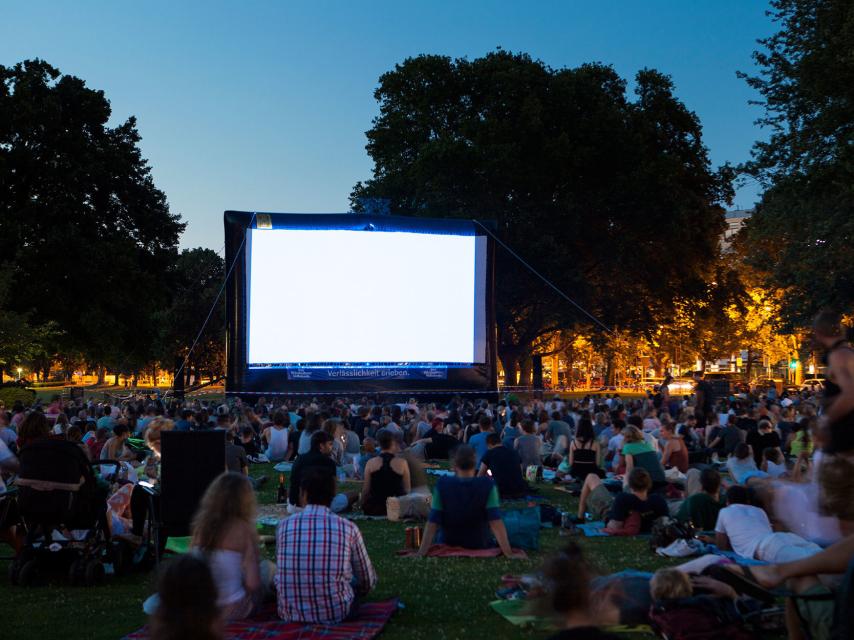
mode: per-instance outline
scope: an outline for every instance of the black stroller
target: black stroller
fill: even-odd
[[[25,538],[21,552],[10,564],[9,573],[11,583],[27,587],[41,583],[48,571],[66,570],[72,584],[95,585],[103,581],[105,574],[105,563],[112,565],[116,573],[120,573],[125,554],[111,540],[107,517],[107,486],[95,476],[94,468],[109,465],[117,475],[120,462],[109,460],[90,462],[77,444],[62,440],[44,439],[30,444],[19,451],[20,471],[16,482],[18,510]]]

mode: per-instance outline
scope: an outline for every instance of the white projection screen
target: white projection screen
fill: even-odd
[[[412,232],[323,229],[251,229],[246,229],[246,361],[249,368],[305,365],[368,364],[416,365],[421,364],[470,365],[486,361],[486,236]]]

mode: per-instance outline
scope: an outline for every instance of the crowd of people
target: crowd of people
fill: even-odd
[[[360,600],[378,581],[357,525],[337,515],[357,509],[369,516],[385,516],[389,498],[430,494],[431,508],[418,555],[427,555],[435,542],[475,549],[497,546],[506,557],[514,557],[501,516],[500,501],[533,495],[544,471],[579,497],[575,523],[601,521],[607,535],[628,536],[650,532],[658,519],[669,516],[708,533],[705,541],[743,557],[768,563],[736,578],[770,587],[786,582],[798,594],[835,587],[825,574],[843,574],[854,556],[851,480],[854,476],[854,351],[845,339],[839,319],[825,313],[816,319],[815,338],[828,354],[828,380],[822,392],[716,395],[698,371],[695,392],[681,397],[669,392],[669,379],[645,397],[623,399],[619,394],[593,395],[576,400],[506,397],[497,402],[456,397],[447,402],[388,402],[379,397],[291,399],[279,396],[248,401],[169,400],[146,395],[122,399],[56,400],[45,406],[0,408],[0,469],[9,474],[16,470],[16,453],[42,438],[64,439],[76,443],[89,460],[121,460],[129,495],[125,511],[115,513],[110,525],[131,544],[141,545],[152,503],[137,482],[156,485],[161,461],[160,436],[165,431],[224,430],[228,470],[209,487],[193,520],[193,557],[184,560],[185,572],[169,569],[163,580],[178,580],[208,571],[216,594],[214,611],[223,620],[251,616],[265,600],[276,599],[279,616],[286,620],[337,622],[355,615]],[[255,526],[255,494],[259,482],[248,475],[251,463],[290,461],[287,513],[276,530],[276,563],[262,561]],[[186,595],[163,581],[157,598],[147,604],[156,625],[180,626],[181,615],[169,610],[187,606]],[[792,603],[789,621],[792,638],[804,618],[815,637],[828,637],[833,611]],[[552,595],[571,626],[574,615],[586,625],[592,621],[585,596]],[[441,477],[430,491],[422,462],[451,459],[454,476]],[[348,478],[362,480],[362,491],[339,491],[339,481]],[[0,524],[4,538],[15,544],[14,519]],[[577,583],[578,575],[553,577],[552,584]]]

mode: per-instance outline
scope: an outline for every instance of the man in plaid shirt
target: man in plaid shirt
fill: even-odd
[[[376,584],[376,574],[367,553],[361,533],[355,524],[334,514],[329,508],[336,491],[336,477],[320,469],[309,469],[301,480],[301,500],[305,506],[303,511],[280,522],[277,531],[277,560],[276,581],[278,614],[283,620],[316,623],[337,623],[355,615],[358,609],[358,597],[367,594]]]

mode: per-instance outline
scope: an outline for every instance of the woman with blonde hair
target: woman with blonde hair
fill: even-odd
[[[192,523],[192,550],[208,559],[217,589],[217,604],[225,620],[236,620],[245,618],[255,613],[271,590],[274,568],[271,562],[260,560],[259,542],[255,522],[257,505],[254,491],[248,477],[234,472],[226,472],[215,479],[203,496]]]
[[[648,470],[653,482],[653,490],[661,488],[667,484],[663,468],[657,454],[645,440],[642,431],[636,427],[631,425],[624,428],[622,432],[624,439],[621,455],[625,461],[625,479],[629,476],[633,468],[640,467]]]

